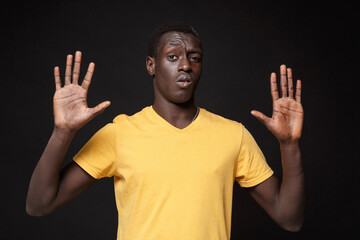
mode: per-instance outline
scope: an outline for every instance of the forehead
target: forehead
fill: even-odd
[[[190,33],[170,32],[163,34],[159,42],[159,50],[162,50],[174,47],[182,47],[186,49],[187,50],[193,51],[194,50],[201,51],[202,48],[199,40],[197,37]]]

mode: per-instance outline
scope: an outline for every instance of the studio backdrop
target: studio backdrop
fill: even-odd
[[[298,1],[189,1],[29,1],[25,3],[13,3],[6,15],[10,32],[3,34],[7,44],[2,46],[7,54],[1,61],[1,157],[1,216],[0,239],[116,239],[117,217],[112,178],[102,179],[81,196],[55,212],[43,217],[29,217],[25,211],[25,200],[31,175],[53,130],[52,99],[55,89],[53,74],[53,66],[59,66],[63,78],[66,55],[82,51],[82,77],[90,61],[97,64],[88,95],[88,104],[92,107],[105,100],[111,100],[111,106],[79,131],[72,142],[64,163],[68,163],[94,133],[121,113],[131,115],[153,103],[152,79],[146,72],[145,64],[148,36],[154,27],[168,22],[181,21],[194,26],[201,38],[204,51],[202,76],[196,94],[196,104],[212,112],[243,123],[252,134],[278,177],[282,175],[279,145],[275,138],[258,120],[251,116],[250,111],[256,109],[270,116],[272,110],[269,80],[271,72],[279,73],[280,64],[285,64],[293,69],[294,79],[302,79],[303,87],[302,103],[306,113],[301,144],[306,180],[306,217],[302,230],[297,233],[290,233],[278,227],[238,184],[234,185],[231,239],[326,239],[332,237],[350,236],[358,231],[359,201],[359,188],[356,184],[355,151],[355,115],[357,111],[355,84],[357,66],[354,61],[353,47],[357,41],[351,25],[356,16],[354,12],[355,6],[340,6],[332,2],[322,5],[316,2]]]

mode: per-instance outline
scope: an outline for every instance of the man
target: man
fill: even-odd
[[[87,92],[94,70],[94,63],[90,63],[84,79],[79,86],[79,80],[81,53],[76,51],[73,68],[73,56],[68,54],[66,63],[65,84],[62,88],[58,66],[54,70],[56,89],[54,100],[54,131],[35,169],[30,183],[27,201],[27,212],[31,215],[40,216],[51,212],[70,201],[90,187],[98,179],[104,177],[114,177],[116,201],[119,214],[118,229],[118,239],[230,239],[233,184],[235,180],[242,186],[246,188],[249,193],[277,224],[289,231],[298,231],[302,225],[304,214],[304,180],[299,143],[303,121],[303,111],[301,103],[301,82],[297,80],[295,92],[293,85],[292,70],[284,65],[280,67],[281,97],[277,88],[276,74],[272,73],[270,79],[274,115],[270,118],[257,111],[250,112],[256,117],[273,133],[280,143],[283,171],[283,178],[281,184],[266,163],[264,156],[249,132],[239,123],[221,117],[195,105],[194,93],[202,72],[202,48],[199,36],[192,27],[184,24],[167,24],[154,30],[149,41],[149,51],[146,63],[148,73],[153,77],[154,91],[154,104],[131,116],[121,114],[95,134],[67,166],[61,170],[61,165],[70,143],[77,130],[108,107],[111,103],[107,100],[93,108],[88,108],[86,100]]]

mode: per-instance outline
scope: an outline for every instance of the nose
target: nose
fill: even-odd
[[[191,65],[188,59],[186,58],[188,57],[182,57],[179,62],[178,69],[178,71],[182,71],[186,72],[191,71]]]

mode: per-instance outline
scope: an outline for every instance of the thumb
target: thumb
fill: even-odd
[[[263,124],[267,127],[269,124],[271,119],[262,113],[258,111],[254,110],[253,111],[252,109],[251,114],[255,117]]]
[[[110,101],[105,101],[92,108],[91,109],[91,113],[92,117],[94,117],[102,113],[111,103]]]

